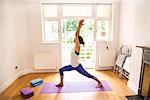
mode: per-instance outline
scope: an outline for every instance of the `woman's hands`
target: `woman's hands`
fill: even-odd
[[[79,20],[79,26],[80,26],[84,25],[83,21],[84,23],[84,19],[81,20]]]

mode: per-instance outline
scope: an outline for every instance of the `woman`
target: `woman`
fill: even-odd
[[[85,70],[79,62],[80,45],[80,44],[84,45],[84,43],[83,38],[78,34],[80,34],[80,30],[81,28],[84,24],[83,25],[84,20],[80,20],[79,23],[78,28],[77,26],[77,31],[76,31],[74,40],[75,44],[75,47],[72,49],[71,54],[71,64],[63,67],[59,69],[60,77],[60,83],[55,86],[60,87],[64,86],[63,85],[63,83],[64,73],[62,72],[67,71],[75,70],[77,71],[83,75],[89,78],[91,78],[95,80],[95,82],[96,80],[98,84],[97,84],[96,88],[98,88],[102,86],[102,83],[94,76],[90,74],[86,71]]]

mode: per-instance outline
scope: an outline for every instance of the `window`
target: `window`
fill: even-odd
[[[112,35],[113,37],[112,30],[112,4],[104,4],[97,3],[99,4],[42,4],[42,32],[43,36],[42,40],[44,43],[55,42],[64,41],[62,37],[64,37],[63,34],[64,31],[76,31],[76,27],[79,19],[87,19],[92,20],[92,24],[88,24],[91,25],[92,25],[94,31],[90,34],[95,34],[93,38],[96,40],[94,41],[112,41]],[[70,24],[66,27],[64,27],[64,25],[69,23]],[[72,23],[71,19],[76,19]],[[67,41],[70,41],[73,40],[68,37],[69,40]],[[70,21],[68,20],[69,18],[70,20]],[[85,26],[88,27],[90,26]],[[69,22],[66,22],[67,21]],[[71,28],[68,28],[69,27]],[[60,30],[62,31],[59,31]]]
[[[71,43],[69,44],[73,43],[74,39],[73,37],[74,37],[76,30],[76,29],[78,25],[79,20],[77,19],[62,19],[61,22],[61,28],[62,26],[61,30],[61,34],[62,38],[61,36],[62,39],[61,39],[63,43]],[[89,44],[92,40],[93,42],[94,26],[94,20],[92,19],[85,19],[84,22],[85,25],[82,27],[80,35],[84,38],[84,40],[89,42]]]
[[[97,5],[97,16],[100,17],[107,18],[111,17],[111,5]]]
[[[58,7],[57,5],[53,5],[43,4],[42,7],[42,27],[43,37],[42,39],[43,43],[56,42],[59,40],[58,33]]]
[[[102,20],[100,21],[101,20],[97,21],[96,25],[97,23],[97,30],[96,39],[99,40],[105,40],[108,41],[106,40],[111,40],[111,38],[109,32],[109,28],[110,30],[109,25],[109,21]]]
[[[112,28],[111,30],[112,22],[112,13],[111,15],[112,11],[112,5],[97,5],[96,7],[97,11],[96,16],[97,19],[96,24],[96,31],[97,29],[96,34],[96,40],[99,41],[99,40],[106,41],[112,41],[112,30],[111,32]]]
[[[92,6],[90,5],[83,5],[75,4],[77,5],[73,4],[75,5],[63,5],[63,16],[92,16]]]
[[[57,17],[58,15],[58,9],[57,5],[43,5],[44,17]]]
[[[45,28],[45,32],[43,33],[45,33],[44,38],[44,40],[48,42],[49,41],[57,41],[58,39],[58,21],[45,21],[45,26],[44,24]]]

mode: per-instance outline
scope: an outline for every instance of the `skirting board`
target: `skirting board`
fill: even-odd
[[[8,82],[7,80],[3,85],[0,86],[0,93],[1,93],[9,86],[19,77],[26,74],[30,73],[32,71],[29,67],[28,69],[25,69],[22,71],[13,76],[9,79],[8,78]]]
[[[98,66],[94,69],[99,70],[111,70],[115,67],[111,66],[103,67],[98,67]]]
[[[127,84],[127,85],[137,96],[138,92],[138,87],[134,86],[133,83],[132,84],[129,80]]]
[[[31,68],[33,67],[25,69],[24,70],[11,77],[11,78],[7,80],[9,81],[7,81],[2,85],[0,87],[0,93],[1,93],[8,87],[18,78],[23,75],[31,73],[37,73],[50,72],[58,72],[58,70],[35,70]]]

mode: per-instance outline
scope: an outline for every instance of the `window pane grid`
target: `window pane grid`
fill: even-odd
[[[63,5],[63,16],[92,16],[92,6],[88,5]]]
[[[45,32],[45,41],[57,41],[58,39],[58,22],[56,21],[45,21],[44,24],[45,28],[44,28],[45,30],[44,34]]]
[[[57,5],[43,5],[43,13],[44,17],[58,17],[58,9]]]
[[[111,8],[112,10],[111,5],[97,5],[97,17],[107,18],[111,18]]]
[[[111,21],[107,20],[98,20],[96,23],[97,28],[96,39],[97,40],[111,41],[112,40],[111,29]]]
[[[94,5],[84,4],[63,4],[59,5],[55,4],[50,4],[45,5],[42,5],[42,12],[43,10],[41,21],[42,19],[43,25],[44,34],[43,32],[44,39],[43,37],[45,43],[49,42],[53,42],[54,41],[59,42],[60,40],[63,35],[59,33],[58,34],[58,30],[62,30],[63,27],[61,25],[62,24],[61,20],[66,19],[90,19],[94,20],[94,22],[93,24],[96,29],[95,34],[95,40],[98,41],[104,40],[105,41],[112,41],[113,34],[111,33],[112,31],[112,5],[108,5],[98,4]],[[58,23],[60,23],[60,26],[59,25]],[[105,31],[104,29],[105,27]],[[92,34],[94,34],[93,32]],[[61,37],[59,37],[60,35]]]

